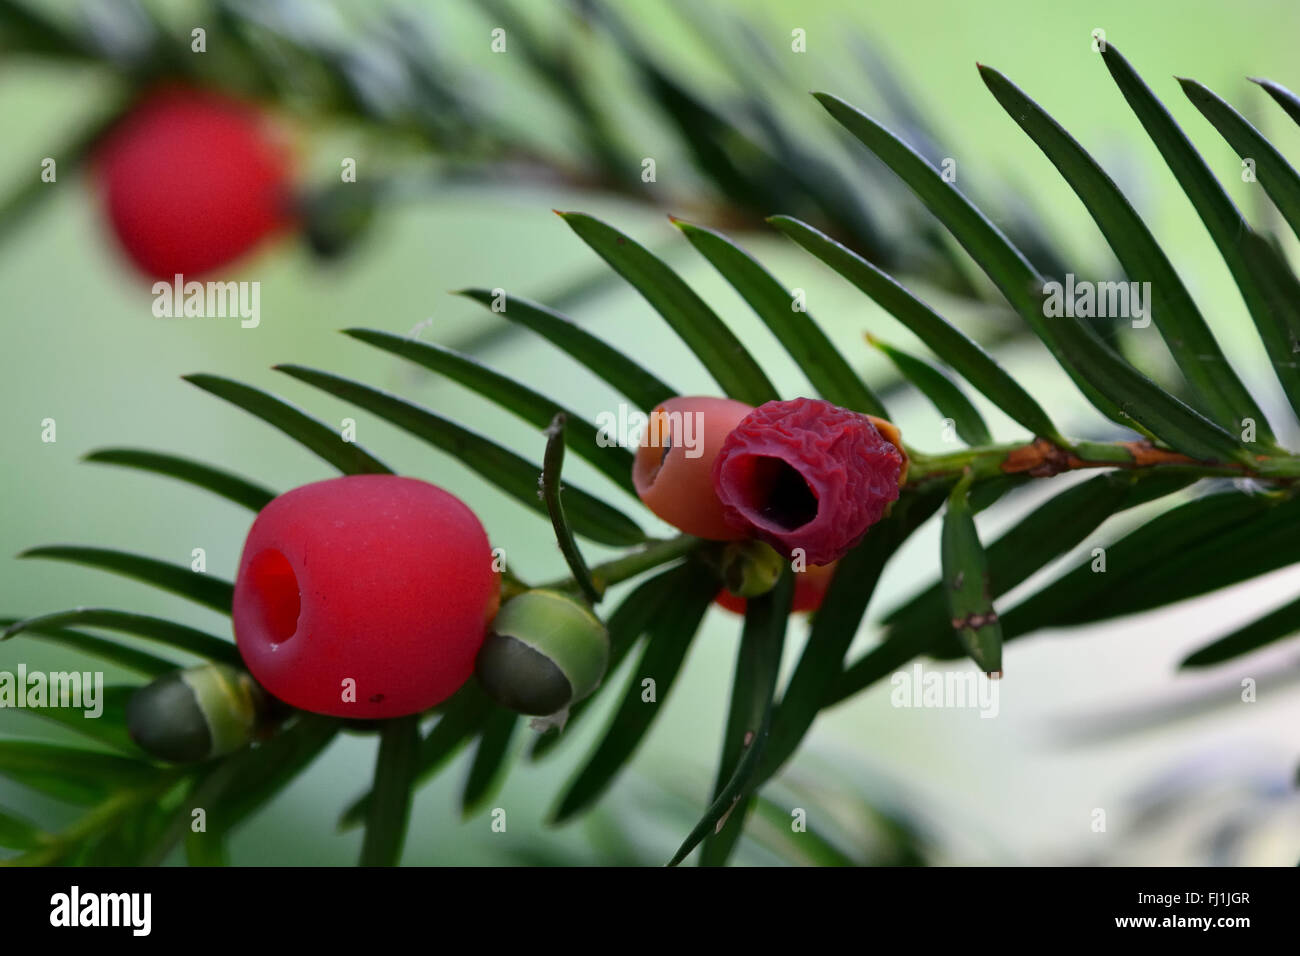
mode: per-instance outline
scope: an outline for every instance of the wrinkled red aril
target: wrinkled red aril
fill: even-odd
[[[898,494],[903,455],[867,417],[816,398],[768,402],[747,415],[728,435],[713,465],[712,480],[729,524],[769,543],[787,557],[801,550],[809,565],[830,565],[858,543]]]

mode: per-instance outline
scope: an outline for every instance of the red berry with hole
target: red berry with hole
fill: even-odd
[[[640,498],[657,516],[685,533],[709,540],[739,540],[748,534],[729,525],[714,489],[712,478],[713,463],[728,433],[753,409],[745,403],[725,398],[688,396],[672,398],[658,405],[650,415],[646,434],[636,452],[633,473],[634,484]]]
[[[216,92],[171,85],[148,93],[111,127],[94,149],[93,164],[111,228],[131,261],[149,278],[171,280],[177,273],[189,277],[210,272],[244,255],[265,238],[289,224],[293,216],[288,152],[257,107]]]
[[[487,535],[474,513],[456,497],[430,483],[388,474],[340,477],[303,486],[274,499],[258,515],[246,540],[234,593],[233,619],[237,645],[252,675],[272,696],[301,709],[329,715],[366,719],[389,718],[423,711],[445,700],[467,681],[499,600],[499,584]]]
[[[810,565],[831,564],[857,544],[897,497],[904,477],[905,458],[892,425],[881,421],[888,435],[871,418],[815,398],[768,402],[753,411],[730,432],[716,458],[711,476],[730,525],[770,544],[785,556],[800,552]]]

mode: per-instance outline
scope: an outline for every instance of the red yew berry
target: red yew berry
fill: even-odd
[[[787,556],[800,549],[809,565],[829,565],[857,544],[899,493],[905,457],[898,446],[885,437],[869,417],[815,398],[767,402],[746,416],[726,438],[713,464],[713,484],[731,527],[768,542]]]
[[[359,475],[307,484],[276,498],[259,513],[245,542],[234,594],[233,619],[238,648],[254,678],[273,696],[302,710],[369,720],[421,712],[448,698],[468,680],[500,596],[487,535],[474,513],[456,497],[427,482],[389,475]]]
[[[710,540],[737,540],[749,534],[728,524],[711,478],[715,459],[728,433],[753,409],[743,402],[717,397],[677,397],[660,404],[651,414],[646,437],[637,450],[633,472],[634,485],[640,498],[657,516],[687,534]]]
[[[140,100],[114,125],[95,148],[93,162],[112,229],[132,262],[149,278],[170,280],[177,274],[195,276],[212,271],[237,258],[292,219],[288,152],[268,130],[265,117],[253,106],[214,91],[175,86],[157,89]]]
[[[805,571],[796,573],[794,591],[791,609],[792,613],[811,612],[819,610],[837,565],[833,564],[822,566],[809,566]],[[716,597],[716,603],[731,612],[742,615],[747,611],[747,599],[736,595],[725,588]]]

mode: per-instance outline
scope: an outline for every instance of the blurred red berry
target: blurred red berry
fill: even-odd
[[[155,90],[136,103],[110,130],[94,149],[93,164],[111,227],[131,261],[149,278],[170,280],[178,273],[190,278],[215,270],[248,252],[263,239],[289,224],[293,217],[288,153],[258,108],[214,91],[173,86]]]
[[[832,579],[836,565],[832,563],[824,566],[809,566],[805,571],[796,573],[794,590],[791,613],[812,612],[819,609]],[[747,599],[733,594],[725,588],[716,597],[716,603],[731,612],[742,615],[747,611]]]
[[[857,544],[899,493],[904,457],[899,448],[884,436],[869,417],[814,398],[767,402],[746,416],[728,435],[714,463],[712,479],[730,526],[767,542],[787,556],[800,549],[809,565],[829,565]]]
[[[714,461],[727,435],[753,408],[745,403],[725,398],[688,396],[672,398],[658,405],[651,414],[646,438],[637,449],[633,472],[634,485],[640,498],[657,516],[685,533],[709,540],[738,540],[748,535],[728,524],[714,489],[711,475]]]
[[[474,513],[457,498],[430,483],[391,475],[365,475],[336,478],[307,485],[277,497],[260,512],[246,538],[234,594],[233,617],[237,645],[252,675],[273,696],[302,710],[370,720],[420,712],[446,699],[467,681],[499,599],[499,584],[487,535]]]

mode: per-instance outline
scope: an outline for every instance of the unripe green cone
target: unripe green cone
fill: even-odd
[[[746,599],[760,597],[773,589],[787,563],[785,559],[773,548],[764,542],[755,540],[728,543],[722,551],[719,567],[724,583],[730,593]]]
[[[147,753],[158,759],[173,763],[190,763],[223,756],[241,748],[252,740],[267,702],[266,694],[247,673],[226,665],[213,663],[175,671],[158,678],[132,695],[126,707],[127,726],[132,739]]]
[[[604,676],[609,656],[609,637],[602,623],[589,608],[571,596],[548,590],[533,590],[515,596],[503,605],[477,658],[476,673],[485,690],[500,704],[524,714],[543,716],[560,712],[592,693]]]

